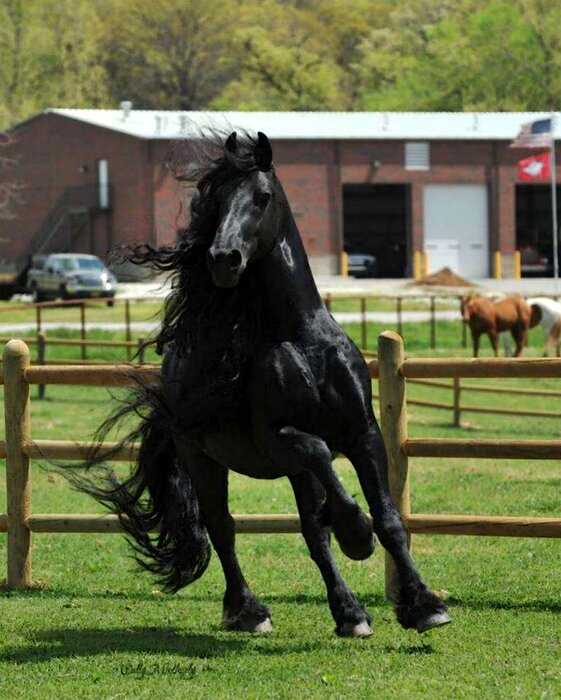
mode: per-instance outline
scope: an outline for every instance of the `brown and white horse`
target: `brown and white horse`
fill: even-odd
[[[496,301],[476,294],[461,298],[461,311],[463,322],[469,325],[472,337],[474,357],[478,357],[480,338],[484,333],[489,337],[495,356],[498,356],[499,344],[499,333],[510,332],[516,344],[515,357],[520,356],[527,341],[527,337],[531,315],[531,309],[521,296],[515,295]]]

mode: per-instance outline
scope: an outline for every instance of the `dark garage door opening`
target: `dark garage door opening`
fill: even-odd
[[[521,252],[521,271],[523,277],[551,277],[553,273],[552,207],[551,186],[545,184],[541,185],[529,184],[516,186],[516,248]],[[561,220],[561,186],[557,186],[557,207],[558,225]]]
[[[376,276],[384,278],[401,278],[407,275],[407,252],[409,236],[409,185],[395,185],[349,184],[343,186],[344,250],[349,254],[366,254],[376,256]]]

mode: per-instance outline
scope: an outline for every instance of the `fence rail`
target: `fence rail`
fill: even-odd
[[[380,409],[382,430],[388,454],[390,489],[410,534],[435,534],[520,537],[561,537],[561,518],[546,518],[453,514],[419,514],[411,512],[409,488],[409,457],[449,457],[532,459],[559,459],[561,455],[561,440],[494,440],[416,439],[408,437],[406,385],[409,378],[444,377],[561,377],[561,359],[535,360],[509,359],[458,360],[404,359],[403,340],[394,332],[385,332],[379,338],[379,359],[369,364],[371,376],[380,378]],[[6,456],[8,513],[0,515],[0,531],[8,533],[7,564],[7,586],[17,588],[31,586],[31,533],[70,532],[110,533],[122,531],[119,519],[112,515],[36,514],[31,512],[29,464],[31,459],[83,459],[90,454],[91,446],[83,442],[32,440],[29,416],[31,384],[56,384],[98,386],[131,386],[139,380],[156,379],[159,369],[152,367],[131,368],[130,364],[111,367],[71,366],[29,366],[29,349],[22,341],[11,340],[4,350],[4,368],[0,380],[4,385],[6,439],[0,443],[0,457]],[[241,533],[291,533],[300,531],[299,518],[294,515],[234,515],[237,531]],[[386,560],[386,590],[389,597],[394,597],[396,582],[392,561]],[[138,446],[111,454],[111,459],[128,461],[136,456]],[[100,449],[111,451],[116,443],[105,443]]]
[[[438,301],[458,303],[458,312],[461,292],[420,292],[412,294],[383,294],[365,291],[355,294],[343,290],[324,293],[322,297],[328,309],[331,310],[334,302],[343,301],[355,301],[360,315],[360,331],[361,345],[364,350],[368,349],[368,300],[395,302],[395,327],[398,333],[403,336],[405,305],[409,302],[417,303],[422,300],[427,305],[428,319],[428,345],[433,351],[437,346],[437,305]],[[87,340],[87,310],[107,305],[109,301],[102,299],[72,299],[31,304],[20,303],[0,306],[0,313],[14,311],[35,310],[35,331],[37,335],[43,331],[44,313],[51,309],[68,308],[75,308],[79,309],[80,327],[80,336],[82,340]],[[123,318],[126,341],[132,341],[131,304],[162,302],[152,297],[139,297],[134,299],[115,299],[110,301],[110,305],[123,306],[124,310]],[[458,338],[462,347],[466,348],[468,344],[467,325],[461,322],[460,314],[458,313],[458,323],[460,327]],[[81,359],[86,360],[88,344],[80,345]],[[559,296],[548,293],[536,293],[532,296],[540,296],[559,300]],[[134,344],[125,347],[127,360],[131,360]],[[560,346],[557,344],[557,357],[560,353]]]
[[[449,411],[453,412],[453,422],[457,427],[461,426],[461,413],[473,413],[512,416],[561,419],[561,412],[550,411],[523,410],[461,404],[461,396],[466,392],[475,392],[532,397],[561,398],[561,392],[553,390],[545,390],[525,389],[484,385],[478,386],[459,382],[461,378],[456,376],[452,383],[422,379],[408,379],[409,384],[418,385],[450,390],[453,392],[453,404],[417,399],[409,399],[408,404]],[[378,399],[379,395],[374,394],[374,398]]]

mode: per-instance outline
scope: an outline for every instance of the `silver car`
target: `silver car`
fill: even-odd
[[[51,298],[58,298],[103,297],[112,299],[115,295],[117,287],[116,277],[110,272],[99,258],[93,255],[67,253],[63,254],[53,254],[46,256],[36,256],[28,273],[27,286],[35,301],[40,301]]]

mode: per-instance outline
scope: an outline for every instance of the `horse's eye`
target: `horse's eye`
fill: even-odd
[[[261,191],[256,191],[253,195],[253,201],[255,205],[262,209],[264,209],[268,203],[271,197],[270,193]]]

